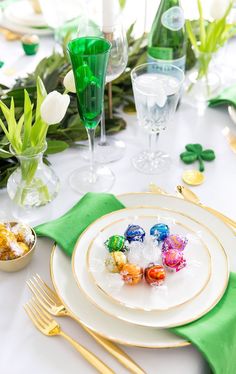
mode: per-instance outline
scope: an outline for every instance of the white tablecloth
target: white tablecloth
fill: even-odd
[[[182,183],[181,176],[184,169],[188,168],[179,159],[179,155],[184,149],[185,144],[199,142],[206,148],[213,148],[216,153],[216,162],[206,163],[205,183],[194,189],[202,201],[236,219],[236,156],[230,149],[222,133],[223,129],[227,126],[234,131],[236,127],[231,121],[225,108],[207,109],[204,116],[199,116],[195,108],[186,103],[184,99],[173,121],[168,130],[161,135],[159,143],[160,148],[168,152],[173,160],[172,167],[163,174],[155,176],[151,176],[138,173],[132,166],[130,160],[132,156],[144,147],[144,139],[137,125],[136,116],[125,116],[127,123],[127,129],[119,134],[116,138],[126,140],[126,153],[123,159],[110,165],[116,176],[116,181],[111,192],[115,194],[125,192],[146,191],[150,182],[154,182],[173,194],[176,185]],[[37,271],[50,285],[49,260],[52,244],[49,239],[40,239],[38,248],[31,264],[25,269],[17,273],[0,273],[0,374],[60,374],[95,373],[94,369],[89,366],[71,346],[60,337],[48,338],[39,333],[29,320],[23,309],[23,305],[31,296],[25,282]],[[126,352],[150,374],[160,373],[171,374],[193,374],[208,373],[208,368],[200,353],[193,346],[183,348],[156,350],[127,347],[123,347]],[[47,207],[45,221],[59,216],[74,204],[81,197],[72,191],[68,184],[68,177],[72,170],[84,163],[79,150],[70,149],[62,153],[51,156],[50,160],[54,169],[61,181],[61,188],[58,197]],[[14,77],[7,75],[13,67],[16,76],[24,74],[33,69],[37,61],[52,51],[53,45],[53,40],[49,38],[41,39],[41,45],[38,55],[34,57],[28,57],[24,56],[19,42],[7,43],[0,38],[0,59],[5,60],[5,66],[0,71],[0,82],[7,84],[12,82]],[[118,373],[122,374],[128,372],[121,366],[88,336],[77,323],[65,318],[60,320],[63,329],[86,346],[101,358]],[[225,50],[224,59],[225,78],[233,80],[232,68],[233,62],[233,55],[236,55],[235,41]],[[0,190],[0,217],[11,217],[11,207],[6,190]]]

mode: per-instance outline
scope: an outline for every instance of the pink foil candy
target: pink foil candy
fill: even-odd
[[[171,249],[162,253],[162,255],[163,265],[167,267],[167,269],[173,271],[177,272],[184,268],[186,265],[186,261],[183,255],[183,253],[176,249]]]
[[[164,241],[162,247],[162,252],[169,251],[167,250],[174,249],[179,251],[183,251],[184,250],[186,246],[188,241],[187,238],[181,236],[176,234],[171,234],[173,235],[169,235]]]

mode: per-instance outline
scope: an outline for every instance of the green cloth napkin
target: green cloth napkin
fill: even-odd
[[[222,91],[219,95],[211,99],[210,99],[208,103],[210,107],[214,107],[220,105],[232,105],[236,107],[236,83],[234,86],[228,87]]]
[[[236,274],[231,272],[227,289],[224,295],[218,304],[209,312],[201,318],[187,325],[176,327],[171,329],[172,332],[186,339],[195,345],[200,351],[208,362],[214,374],[236,374],[236,359],[234,355],[236,352]]]
[[[39,236],[46,236],[57,242],[67,255],[71,256],[77,240],[81,233],[93,222],[100,217],[111,212],[124,208],[124,205],[116,199],[113,195],[104,193],[87,193],[83,198],[66,213],[57,219],[40,225],[35,228],[36,234]]]
[[[236,352],[236,274],[231,273],[227,289],[223,297],[214,309],[198,320],[190,324],[170,329],[172,332],[188,340],[200,350],[215,374],[236,374],[236,360],[234,356]],[[71,256],[73,251],[74,246],[79,236],[89,224],[101,216],[110,212],[124,208],[124,205],[116,199],[113,195],[107,194],[102,194],[88,193],[73,207],[63,216],[51,222],[40,225],[35,228],[37,235],[42,236],[47,236],[55,240],[66,253]]]

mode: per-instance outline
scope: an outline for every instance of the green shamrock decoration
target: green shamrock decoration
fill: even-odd
[[[184,163],[189,164],[193,163],[198,160],[199,162],[199,171],[202,172],[205,170],[203,161],[211,161],[215,159],[215,154],[213,150],[209,149],[203,150],[203,148],[201,144],[187,144],[185,147],[186,151],[180,154],[181,159]]]

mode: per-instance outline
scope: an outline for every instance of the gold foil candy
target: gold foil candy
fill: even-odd
[[[127,285],[134,285],[138,283],[142,280],[143,275],[143,271],[141,267],[138,266],[133,264],[128,263],[124,265],[120,273],[122,277],[122,278]]]
[[[14,235],[11,231],[7,230],[4,226],[4,228],[0,229],[0,247],[4,249],[5,247],[5,249],[9,248],[11,242],[16,242],[16,239]]]
[[[30,249],[28,245],[26,243],[22,242],[18,242],[17,245],[21,247],[23,253],[21,254],[23,255],[27,253]]]
[[[105,263],[106,267],[109,272],[116,273],[120,272],[123,267],[127,262],[126,256],[121,252],[110,252],[105,260]]]

